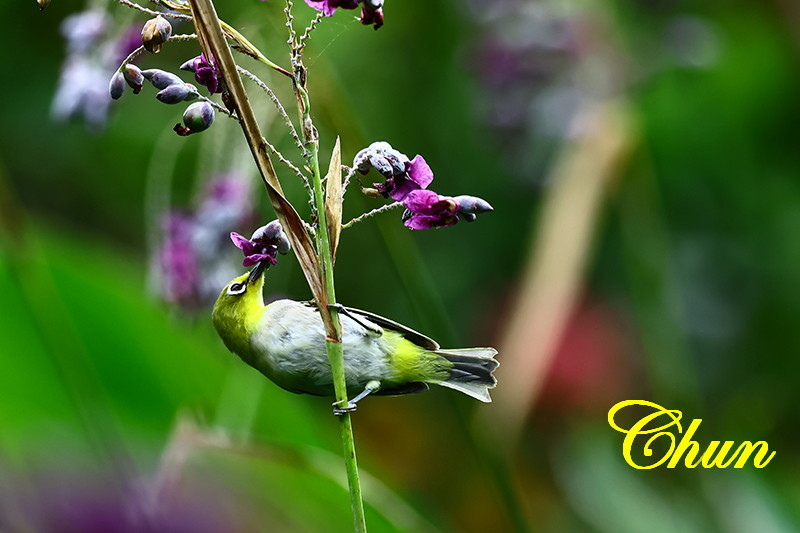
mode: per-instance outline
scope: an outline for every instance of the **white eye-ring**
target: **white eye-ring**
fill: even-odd
[[[227,294],[232,295],[239,295],[243,294],[246,290],[246,283],[235,282],[230,285],[227,290]]]

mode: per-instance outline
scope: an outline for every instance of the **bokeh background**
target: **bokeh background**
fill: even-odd
[[[437,192],[483,196],[496,210],[473,223],[418,233],[403,228],[396,210],[345,231],[336,266],[339,301],[391,317],[452,346],[496,345],[502,364],[494,404],[483,405],[444,389],[413,397],[367,399],[354,418],[371,532],[491,531],[594,532],[788,532],[800,530],[800,458],[798,450],[800,271],[800,7],[791,0],[678,1],[386,0],[386,25],[376,32],[341,11],[314,33],[306,59],[324,161],[339,134],[346,162],[371,141],[386,140],[405,154],[422,154],[435,171]],[[127,31],[147,18],[110,1],[54,0],[44,13],[28,0],[2,3],[0,193],[0,530],[45,532],[226,531],[344,532],[352,529],[336,424],[328,400],[292,395],[267,382],[225,350],[209,323],[210,298],[239,268],[240,255],[223,238],[231,229],[246,233],[274,218],[234,122],[221,118],[204,134],[179,139],[170,131],[183,109],[156,102],[152,86],[109,105],[104,92]],[[695,440],[764,440],[778,454],[766,468],[634,470],[622,460],[621,437],[605,420],[612,405],[626,399],[647,399],[704,420]],[[217,9],[279,64],[288,64],[281,1],[228,0]],[[310,297],[295,261],[289,256],[268,272],[267,296]],[[269,102],[251,86],[268,138],[297,162],[297,153]],[[175,43],[137,63],[172,70],[199,52],[194,43]],[[66,42],[61,30],[67,16],[90,8],[107,13],[105,21]],[[286,83],[244,56],[240,62],[264,77],[289,107],[292,102]],[[347,219],[380,204],[351,188],[344,208]],[[303,189],[291,172],[279,169],[289,195],[304,213]],[[313,15],[303,2],[295,2],[299,28]]]

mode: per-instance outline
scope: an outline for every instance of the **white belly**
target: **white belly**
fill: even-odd
[[[315,309],[291,300],[279,300],[266,307],[251,338],[256,367],[278,385],[291,391],[322,395],[333,395],[332,378],[326,350],[324,328],[319,314]],[[340,316],[343,330],[343,347],[348,388],[349,394],[360,392],[369,381],[375,380],[382,381],[395,379],[395,375],[390,366],[389,355],[394,348],[393,335],[374,336],[369,334],[362,326],[346,316]]]

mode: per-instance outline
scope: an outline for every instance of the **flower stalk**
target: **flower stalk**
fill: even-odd
[[[337,311],[329,305],[335,303],[333,268],[334,251],[328,229],[325,205],[319,162],[319,145],[316,131],[311,120],[309,100],[305,87],[305,71],[297,56],[293,62],[294,72],[292,78],[302,122],[302,135],[309,152],[309,161],[312,171],[312,184],[315,205],[319,214],[315,248],[302,220],[284,195],[268,153],[267,147],[246,94],[212,0],[190,0],[191,11],[200,43],[207,57],[215,58],[246,138],[278,218],[290,241],[318,306],[326,330],[326,348],[332,371],[337,405],[348,406],[341,336],[341,327]],[[366,533],[366,528],[351,418],[347,413],[339,417],[351,503],[356,533]],[[341,179],[341,165],[332,165],[339,174],[335,179]],[[338,142],[332,159],[338,159]]]
[[[306,72],[302,62],[302,49],[299,43],[293,43],[294,87],[301,115],[302,132],[305,145],[309,152],[309,161],[312,172],[313,199],[318,217],[316,236],[318,256],[320,260],[326,300],[330,305],[323,308],[318,298],[318,304],[326,332],[326,350],[331,369],[336,400],[335,405],[343,409],[350,405],[347,393],[340,320],[336,309],[332,304],[336,303],[333,267],[341,224],[341,189],[335,194],[335,184],[341,184],[341,163],[340,144],[338,138],[332,152],[326,187],[327,196],[323,191],[322,178],[319,161],[319,138],[311,116],[310,101],[305,86]],[[367,533],[353,429],[350,413],[345,412],[339,415],[341,436],[355,532]],[[292,13],[289,9],[287,17]]]

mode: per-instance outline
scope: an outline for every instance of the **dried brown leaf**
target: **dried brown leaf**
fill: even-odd
[[[332,259],[335,262],[339,239],[342,228],[342,212],[343,194],[340,140],[338,136],[332,153],[328,173],[326,179],[326,189],[325,214],[327,219],[328,233]]]

